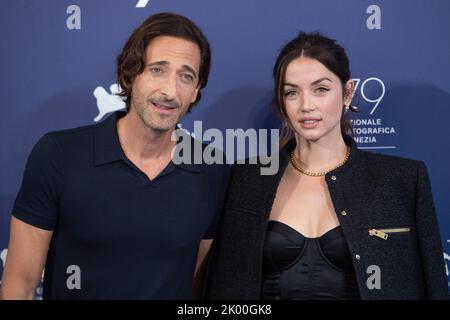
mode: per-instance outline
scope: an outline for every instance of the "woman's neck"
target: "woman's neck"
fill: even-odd
[[[311,141],[297,135],[295,137],[297,143],[294,152],[296,158],[303,169],[310,172],[322,172],[334,167],[340,163],[345,159],[347,152],[347,147],[341,134],[331,137],[322,138],[316,141]]]

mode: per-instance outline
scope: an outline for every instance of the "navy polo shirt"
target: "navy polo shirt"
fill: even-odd
[[[49,250],[44,275],[44,299],[192,299],[192,280],[200,240],[213,237],[223,201],[229,174],[229,165],[185,164],[176,165],[172,162],[152,181],[126,157],[121,147],[118,136],[116,122],[124,113],[117,112],[99,124],[45,134],[36,144],[28,159],[22,183],[13,211],[15,217],[38,228],[54,231]],[[80,288],[74,287],[79,276]]]

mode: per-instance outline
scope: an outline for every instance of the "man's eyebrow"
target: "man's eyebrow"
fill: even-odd
[[[169,62],[167,61],[155,61],[157,62],[153,62],[146,65],[147,67],[149,66],[160,65],[165,66],[169,64]]]
[[[157,62],[153,62],[146,65],[147,67],[156,66],[154,65],[166,66],[170,64],[168,61],[155,61]],[[197,74],[193,68],[188,65],[182,65],[182,69],[189,72],[193,74],[194,78],[197,78]]]
[[[311,85],[315,85],[325,80],[327,80],[331,82],[333,81],[331,80],[330,79],[326,77],[322,77],[322,78],[316,80],[311,83]]]
[[[197,79],[197,74],[193,68],[188,65],[183,65],[182,68],[183,69],[192,73],[195,79],[196,77]]]

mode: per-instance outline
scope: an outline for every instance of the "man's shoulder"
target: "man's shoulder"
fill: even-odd
[[[87,136],[92,135],[93,128],[97,125],[87,125],[74,128],[60,130],[50,131],[44,134],[39,138],[34,146],[34,149],[49,148],[59,148],[63,146],[67,145],[71,143],[75,143],[78,141],[82,143],[86,138]]]
[[[219,148],[214,146],[213,144],[209,144],[193,139],[194,144],[201,144],[203,167],[206,172],[213,172],[217,174],[223,178],[224,175],[227,181],[231,170],[231,166],[224,151]]]
[[[44,134],[43,138],[51,139],[58,143],[71,142],[81,141],[87,137],[92,136],[95,129],[100,124],[89,124],[91,125],[86,125],[73,128],[63,129],[64,130],[51,131]]]
[[[79,159],[82,154],[86,153],[90,154],[93,150],[94,136],[95,128],[100,124],[92,124],[78,127],[48,132],[46,133],[38,139],[32,150],[32,154],[41,154],[43,158],[47,158],[58,157],[66,161],[70,160],[71,161]]]
[[[206,143],[193,137],[189,134],[185,133],[181,133],[182,141],[178,145],[179,148],[188,148],[186,154],[184,149],[181,153],[177,152],[181,157],[185,156],[184,160],[204,167],[213,170],[217,170],[217,168],[221,168],[228,171],[231,165],[224,151],[214,145],[214,143]]]

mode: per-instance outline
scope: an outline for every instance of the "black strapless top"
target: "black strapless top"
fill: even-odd
[[[307,238],[291,227],[281,222],[270,220],[268,224],[264,247],[263,268],[264,272],[261,296],[262,299],[359,299],[359,292],[349,250],[340,226],[334,228],[318,238]]]

